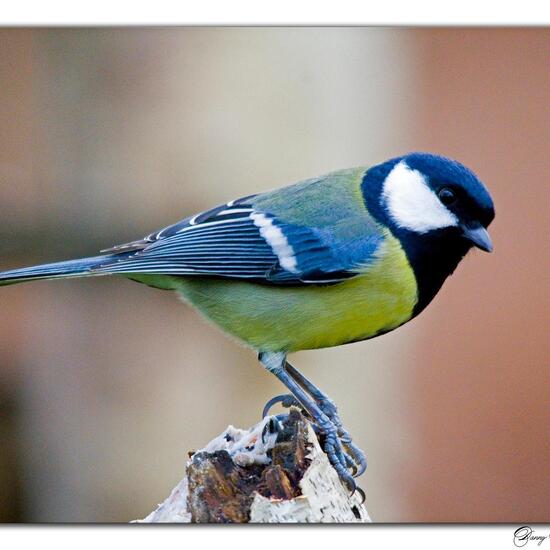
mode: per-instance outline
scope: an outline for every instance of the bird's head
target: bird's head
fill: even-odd
[[[368,208],[375,210],[374,214],[393,230],[402,234],[407,234],[417,240],[449,239],[458,243],[467,244],[466,250],[473,245],[485,251],[492,252],[492,243],[487,230],[495,215],[493,202],[487,189],[472,171],[456,161],[443,157],[425,153],[411,153],[376,166],[368,170],[363,189]]]

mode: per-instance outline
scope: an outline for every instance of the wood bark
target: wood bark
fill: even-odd
[[[203,449],[190,454],[184,478],[173,490],[168,498],[141,522],[218,523],[363,523],[371,521],[358,491],[352,495],[342,483],[321,448],[318,438],[308,421],[293,408],[285,418],[269,417],[247,431],[230,426]]]

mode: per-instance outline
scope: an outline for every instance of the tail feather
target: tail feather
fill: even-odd
[[[113,254],[52,263],[39,265],[36,266],[0,272],[0,286],[3,286],[28,281],[41,279],[70,278],[106,274],[92,272],[91,270],[105,264],[120,259],[121,255]]]

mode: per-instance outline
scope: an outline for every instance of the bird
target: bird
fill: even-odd
[[[490,193],[474,172],[456,160],[430,153],[411,152],[374,165],[339,170],[284,187],[240,198],[184,219],[140,239],[100,251],[96,256],[0,272],[0,286],[41,279],[118,275],[159,289],[172,290],[209,320],[258,354],[259,362],[282,382],[289,392],[272,398],[262,412],[266,417],[274,404],[300,407],[322,438],[324,451],[343,482],[353,492],[357,487],[354,479],[366,471],[366,455],[356,446],[341,420],[335,403],[286,360],[295,351],[325,348],[371,339],[396,329],[417,316],[429,304],[469,250],[477,248],[491,253],[493,246],[487,229],[496,214]]]

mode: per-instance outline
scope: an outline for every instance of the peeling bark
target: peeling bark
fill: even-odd
[[[292,409],[282,422],[275,417],[269,417],[247,431],[230,426],[203,449],[191,454],[184,478],[161,505],[141,522],[228,523],[291,523],[314,522],[359,523],[371,521],[358,494],[350,495],[326,457],[310,424],[297,410]]]

